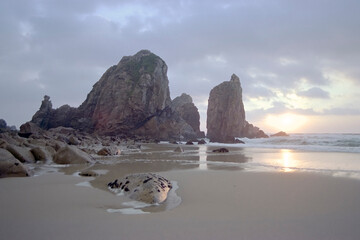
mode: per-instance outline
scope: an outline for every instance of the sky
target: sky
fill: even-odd
[[[150,0],[2,0],[0,4],[0,118],[5,119],[8,125],[19,126],[29,120],[39,108],[44,95],[50,95],[54,109],[65,104],[76,107],[82,103],[94,85],[109,67],[118,63],[123,56],[130,56],[145,48],[159,56],[167,63],[170,93],[172,99],[184,93],[190,94],[200,113],[202,130],[206,130],[206,115],[208,98],[211,89],[222,82],[230,80],[233,73],[240,77],[247,120],[268,133],[274,133],[279,131],[313,133],[360,133],[360,13],[360,1],[356,0],[230,0],[218,1],[186,0],[182,1]]]

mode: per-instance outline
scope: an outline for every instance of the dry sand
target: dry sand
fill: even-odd
[[[174,209],[147,214],[129,215],[106,212],[110,208],[124,208],[119,197],[104,189],[95,187],[102,181],[106,182],[106,178],[97,182],[94,178],[79,177],[57,173],[48,173],[37,177],[0,179],[0,239],[59,239],[63,240],[80,239],[158,239],[287,239],[360,239],[360,181],[356,180],[306,173],[259,173],[238,171],[187,169],[160,171],[161,175],[177,182],[179,186],[176,194],[182,198],[181,204]],[[75,184],[90,180],[93,187],[79,186]]]

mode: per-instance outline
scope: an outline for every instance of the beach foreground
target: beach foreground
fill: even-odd
[[[360,184],[359,180],[308,173],[299,173],[295,172],[285,173],[278,172],[266,173],[220,170],[180,169],[160,172],[161,175],[177,183],[179,187],[176,191],[182,202],[174,209],[143,214],[125,214],[118,212],[108,212],[109,209],[124,208],[120,197],[104,189],[94,187],[97,183],[93,179],[53,172],[30,178],[9,178],[0,180],[0,203],[1,207],[0,222],[0,239],[178,239],[328,239],[358,239],[360,232],[359,224],[360,220]],[[83,183],[90,180],[89,185]]]

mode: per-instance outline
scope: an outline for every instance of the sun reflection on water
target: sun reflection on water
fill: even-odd
[[[297,163],[295,159],[293,157],[292,151],[288,149],[282,149],[281,151],[282,157],[280,161],[281,161],[282,169],[285,172],[293,172],[295,167],[297,167]]]

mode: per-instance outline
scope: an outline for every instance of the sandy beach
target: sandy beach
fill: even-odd
[[[158,154],[148,154],[147,160],[140,161],[128,156],[129,161],[116,164],[114,159],[107,159],[108,164],[97,164],[91,167],[81,165],[47,170],[38,176],[27,178],[10,178],[0,179],[0,203],[1,207],[0,222],[0,239],[7,239],[288,239],[358,239],[360,232],[359,224],[360,220],[360,181],[352,178],[336,177],[330,175],[297,171],[259,172],[247,171],[238,166],[214,164],[204,169],[200,155],[198,165],[184,161],[172,161],[167,150],[172,145],[164,145]],[[109,191],[106,186],[107,182],[131,172],[155,172],[177,183],[176,196],[182,201],[171,209],[166,209],[165,205],[138,208],[139,206],[132,208],[140,211],[114,211],[118,209],[130,209],[128,200]],[[101,174],[97,177],[81,177],[76,174],[79,169],[89,168]],[[188,147],[185,152],[191,153],[182,158],[191,159],[197,147]],[[226,159],[230,155],[223,155],[218,157]]]

